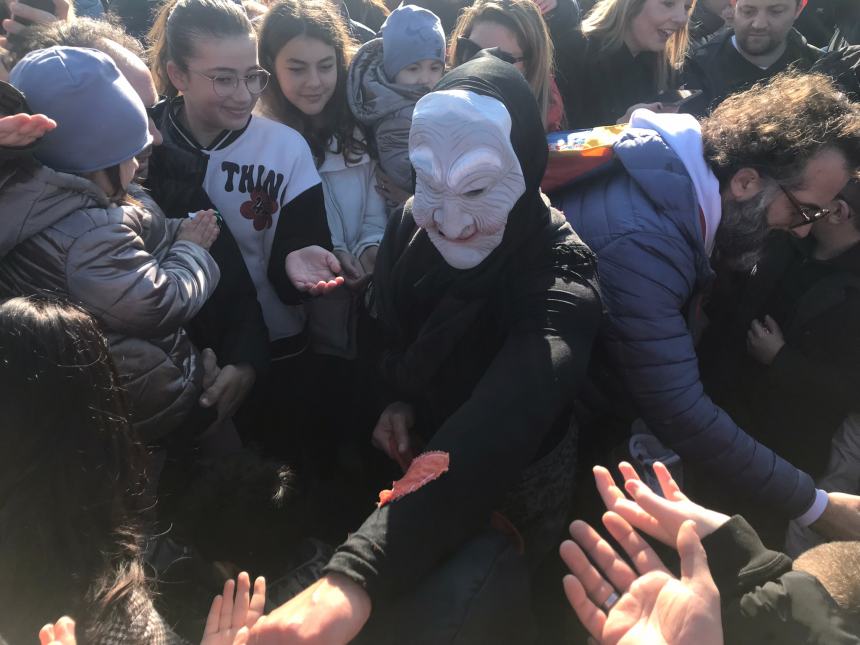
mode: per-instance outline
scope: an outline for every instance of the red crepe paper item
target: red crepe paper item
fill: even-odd
[[[394,483],[391,490],[384,490],[380,492],[378,505],[380,508],[417,490],[431,481],[435,480],[448,471],[450,459],[448,452],[432,451],[421,454],[412,461],[403,477]]]

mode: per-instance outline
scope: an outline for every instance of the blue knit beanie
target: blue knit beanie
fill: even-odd
[[[443,29],[439,18],[429,10],[411,5],[402,5],[389,14],[380,31],[383,39],[383,67],[388,80],[392,82],[399,71],[411,64],[427,59],[441,61],[444,65],[446,43]]]
[[[148,125],[148,118],[141,99],[108,56],[97,50],[66,47],[53,47],[32,52],[19,61],[11,71],[10,80],[25,96],[32,112],[44,114],[57,122],[57,127],[44,136],[34,151],[34,156],[43,164],[57,171],[81,174],[112,167],[137,155],[152,143]]]

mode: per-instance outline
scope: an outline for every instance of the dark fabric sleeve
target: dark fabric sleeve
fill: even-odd
[[[567,121],[571,128],[578,128],[588,120],[585,115],[586,109],[584,102],[589,100],[588,93],[585,89],[585,79],[584,66],[592,64],[589,60],[587,42],[578,27],[573,29],[568,29],[565,34],[560,33],[560,29],[556,29],[559,33],[552,33],[555,50],[556,70],[555,79],[561,95]]]
[[[791,570],[792,560],[787,555],[767,549],[761,541],[757,533],[742,516],[737,515],[702,540],[708,559],[709,567],[723,602],[739,597],[758,586],[770,581]]]
[[[286,305],[300,305],[304,298],[303,294],[293,285],[286,274],[285,263],[288,254],[299,249],[316,245],[332,251],[331,236],[327,221],[322,184],[316,184],[297,196],[281,209],[271,251],[268,272],[268,277],[280,298]]]
[[[221,279],[216,290],[187,328],[195,345],[200,349],[211,347],[215,352],[220,365],[250,364],[255,371],[257,380],[264,378],[269,368],[269,344],[268,333],[257,297],[256,290],[238,246],[227,226],[222,224],[221,232],[209,251],[221,269]]]
[[[579,8],[575,0],[558,0],[556,8],[544,16],[555,49],[558,50],[564,45],[566,40],[570,38],[571,32],[579,27],[580,19]],[[557,55],[555,60],[559,61]]]
[[[735,516],[716,531],[702,540],[708,559],[709,568],[720,593],[725,642],[742,645],[776,644],[780,645],[807,644],[856,644],[860,641],[820,581],[805,572],[791,570],[792,562],[787,555],[767,549],[749,524],[740,516]]]
[[[428,451],[444,451],[450,455],[449,471],[413,492],[375,511],[336,552],[325,571],[342,573],[366,588],[372,597],[386,597],[415,584],[470,537],[486,525],[492,512],[534,457],[546,433],[569,406],[582,382],[602,312],[595,289],[581,278],[547,269],[521,276],[521,287],[511,289],[510,296],[515,317],[505,342],[474,389],[469,399],[442,424],[427,446]]]
[[[709,107],[714,100],[716,93],[698,57],[688,56],[685,61],[681,78],[682,86],[689,90],[699,90],[703,93],[696,98],[692,99],[684,104],[682,111],[700,118],[706,115]]]
[[[693,252],[686,240],[677,237],[642,233],[635,233],[618,238],[600,250],[600,279],[608,314],[604,340],[611,362],[620,373],[644,421],[662,442],[680,454],[683,459],[699,464],[744,495],[783,514],[787,518],[800,517],[814,502],[815,490],[812,479],[747,434],[705,394],[699,375],[696,351],[682,312],[696,287]]]
[[[775,388],[785,392],[786,397],[798,396],[804,399],[826,401],[849,412],[860,398],[860,327],[847,321],[860,321],[860,302],[848,307],[841,307],[828,314],[830,324],[823,328],[815,329],[813,333],[830,333],[828,338],[821,338],[822,342],[831,341],[832,347],[814,356],[807,352],[786,344],[778,352],[768,371],[768,378]]]

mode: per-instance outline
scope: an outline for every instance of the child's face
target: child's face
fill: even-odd
[[[187,61],[187,69],[183,70],[171,62],[168,66],[168,71],[174,84],[184,96],[187,117],[193,130],[211,134],[214,138],[221,130],[239,130],[245,126],[259,97],[260,89],[260,68],[257,57],[256,40],[250,35],[225,38],[197,38],[194,47],[194,57]],[[234,89],[231,82],[239,78]],[[249,77],[246,83],[241,77]],[[199,141],[205,145],[209,141]]]
[[[283,95],[297,108],[308,117],[320,114],[334,94],[338,78],[338,70],[336,52],[334,47],[318,39],[302,35],[291,39],[277,54],[274,61],[275,73]]]
[[[444,66],[442,62],[434,59],[425,59],[404,67],[398,72],[394,80],[396,84],[409,85],[423,85],[429,88],[435,86],[441,79],[444,72]]]

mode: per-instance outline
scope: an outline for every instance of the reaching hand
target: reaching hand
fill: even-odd
[[[201,353],[201,361],[203,368],[203,375],[202,386],[204,390],[209,389],[215,382],[220,372],[220,368],[217,362],[217,356],[212,348],[204,348]]]
[[[335,255],[341,266],[344,276],[346,286],[352,288],[360,286],[366,277],[366,273],[363,267],[357,258],[350,253],[345,251],[334,251]]]
[[[248,641],[250,630],[262,616],[264,610],[266,590],[264,577],[258,577],[254,584],[253,596],[250,595],[250,579],[246,571],[238,575],[237,584],[231,579],[225,582],[223,594],[214,597],[205,625],[201,645],[245,645]],[[234,602],[234,586],[236,594]]]
[[[335,255],[321,247],[315,245],[299,249],[288,254],[286,258],[285,267],[287,275],[292,283],[298,290],[308,292],[312,295],[322,295],[331,291],[344,283],[344,277],[336,275],[342,272],[342,268]]]
[[[195,213],[195,217],[184,220],[181,224],[175,239],[176,241],[185,240],[197,244],[206,250],[210,249],[212,245],[220,234],[220,228],[216,217],[213,210],[208,210]]]
[[[63,616],[54,624],[46,624],[39,632],[40,645],[76,645],[75,626],[75,622],[69,616]]]
[[[252,629],[249,644],[254,645],[346,645],[357,635],[370,617],[371,601],[366,591],[356,583],[342,575],[329,574],[307,588],[298,595],[260,620]]]
[[[625,488],[633,499],[629,500],[616,485],[609,471],[597,465],[593,470],[598,491],[608,510],[615,512],[636,528],[670,546],[676,545],[678,531],[685,520],[695,520],[697,534],[701,538],[713,532],[729,520],[728,516],[696,504],[684,495],[665,466],[657,461],[653,466],[664,497],[657,496],[648,486],[641,482],[634,468],[626,462],[621,462],[618,467],[625,479]]]
[[[561,547],[561,554],[572,573],[563,579],[565,592],[572,607],[587,630],[600,645],[636,645],[643,643],[658,645],[721,645],[723,641],[719,594],[710,574],[705,553],[692,521],[685,522],[678,533],[677,547],[681,557],[681,580],[672,577],[649,546],[620,516],[607,512],[603,522],[631,558],[641,576],[637,577],[621,557],[593,529],[583,522],[574,522],[571,526],[571,534],[577,542],[565,541]],[[589,556],[600,568],[600,572],[589,562]]]
[[[68,0],[54,0],[54,13],[41,10],[21,2],[8,2],[9,11],[13,18],[3,20],[2,25],[6,33],[17,34],[31,24],[49,24],[56,21],[69,21],[71,4]]]
[[[375,187],[376,192],[385,200],[386,207],[391,208],[395,208],[404,205],[411,195],[407,192],[402,190],[392,181],[390,177],[377,167],[376,174],[377,183]]]
[[[757,320],[753,320],[747,334],[747,351],[756,360],[764,365],[770,365],[785,344],[785,340],[780,328],[774,319],[768,315],[765,319],[763,324]]]
[[[544,15],[554,10],[557,6],[557,0],[534,0],[542,15]]]
[[[374,271],[378,252],[378,246],[370,246],[363,251],[359,257],[359,261],[364,269],[366,274],[372,275]]]
[[[372,444],[384,452],[393,460],[403,465],[404,460],[411,461],[409,432],[415,424],[414,408],[409,404],[404,402],[395,402],[388,405],[382,413],[372,433]]]
[[[205,390],[199,399],[200,405],[206,408],[216,406],[219,421],[232,418],[247,396],[254,384],[256,376],[255,370],[249,365],[244,364],[228,365],[220,369],[212,382]]]
[[[57,122],[43,115],[31,115],[22,113],[0,118],[0,147],[16,148],[28,146],[44,135],[57,127]]]
[[[809,527],[821,535],[832,540],[851,541],[860,540],[860,497],[851,494],[830,492],[828,496],[828,504],[820,518]]]

